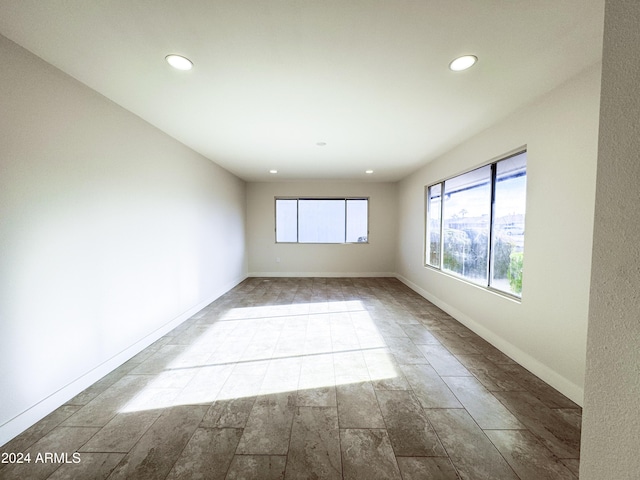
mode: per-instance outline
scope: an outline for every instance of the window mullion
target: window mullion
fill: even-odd
[[[345,199],[344,202],[345,219],[344,230],[344,243],[347,243],[347,199]]]
[[[299,199],[296,199],[296,243],[299,243],[299,228],[300,220],[299,215],[300,217],[299,203]]]
[[[440,182],[440,241],[439,249],[440,247],[439,260],[439,267],[442,271],[443,267],[444,257],[444,182]]]
[[[487,287],[490,287],[492,275],[492,262],[494,239],[495,231],[494,226],[495,206],[496,184],[496,163],[491,164],[491,203],[489,223],[489,232],[488,241],[489,243],[487,253]]]

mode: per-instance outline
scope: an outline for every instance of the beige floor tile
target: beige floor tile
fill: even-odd
[[[463,408],[459,401],[447,386],[442,379],[430,365],[400,365],[401,369],[412,388],[414,393],[420,402],[423,408]]]
[[[336,407],[297,407],[293,422],[290,445],[286,469],[285,479],[303,479],[316,478],[325,480],[342,479],[342,469],[337,412]]]
[[[461,364],[457,358],[441,345],[419,345],[418,348],[426,358],[431,366],[433,367],[440,376],[471,376],[471,373]]]
[[[482,429],[522,429],[526,428],[505,406],[474,377],[443,377],[443,380],[473,418]]]
[[[78,458],[79,463],[68,463],[63,465],[55,471],[52,475],[48,477],[48,480],[75,480],[79,479],[88,480],[102,480],[107,478],[118,464],[124,457],[125,453],[81,453]]]
[[[0,477],[4,480],[22,480],[26,479],[33,480],[46,479],[60,467],[68,461],[73,462],[73,454],[94,435],[100,429],[93,427],[72,427],[58,426],[51,431],[23,452],[29,459],[29,463],[17,463],[6,465],[0,472]],[[59,457],[52,457],[53,453]]]
[[[567,467],[556,457],[530,432],[519,430],[487,430],[486,434],[518,475],[521,480],[574,480],[575,477]]]
[[[255,395],[248,397],[243,397],[233,398],[226,400],[217,400],[207,411],[200,425],[201,427],[212,428],[228,428],[243,429],[246,425],[248,419],[256,399]]]
[[[359,382],[339,385],[336,386],[337,398],[337,406],[340,428],[385,428],[384,422],[373,387],[370,382]]]
[[[446,453],[435,432],[430,424],[424,411],[411,391],[396,390],[394,391],[377,391],[376,393],[389,437],[396,456],[446,456]]]
[[[390,442],[385,429],[340,429],[340,439],[343,462],[343,479],[348,480],[369,480],[373,479],[382,480],[401,480],[401,474]]]
[[[451,479],[517,479],[571,478],[578,477],[581,409],[437,307],[394,278],[249,278],[4,446],[0,452],[78,452],[85,461],[79,464],[0,465],[0,478],[38,479],[85,478],[219,478],[238,479],[331,478]]]
[[[197,428],[166,478],[166,480],[191,480],[196,479],[223,480],[226,476],[230,464],[234,456],[242,431],[238,429],[222,428]]]
[[[454,467],[448,457],[398,457],[397,460],[402,476],[403,480],[458,480],[459,478]]]
[[[162,414],[147,431],[115,469],[108,478],[112,480],[133,478],[142,480],[149,479],[165,478],[200,423],[207,409],[203,406],[177,406],[165,410]]]
[[[517,476],[484,433],[464,409],[432,409],[426,411],[428,417],[444,446],[451,461],[463,479],[484,480],[518,480]]]
[[[227,475],[226,480],[280,480],[284,479],[287,456],[263,455],[235,455],[232,461]]]
[[[256,399],[237,449],[237,454],[260,455],[286,455],[289,448],[289,441],[293,417],[295,412],[296,396],[292,391],[261,396]]]

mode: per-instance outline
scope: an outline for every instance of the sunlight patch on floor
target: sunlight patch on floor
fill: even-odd
[[[170,343],[178,343],[177,347],[168,349],[166,365],[160,373],[155,374],[148,384],[119,411],[128,412],[192,404],[209,404],[216,400],[225,400],[284,392],[324,389],[338,385],[395,378],[398,374],[393,358],[368,311],[359,300],[235,308],[230,309],[211,325],[195,324],[177,335]],[[158,352],[146,362],[160,362],[162,353]]]

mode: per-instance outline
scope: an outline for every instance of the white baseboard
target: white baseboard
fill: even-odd
[[[204,300],[163,325],[126,349],[115,355],[108,360],[93,368],[83,375],[40,401],[0,426],[0,447],[43,418],[72,398],[143,350],[196,313],[249,277],[245,275],[231,282],[214,293]]]
[[[299,277],[332,278],[337,278],[341,277],[354,278],[392,277],[396,277],[396,273],[386,272],[252,272],[247,275],[250,277],[274,277],[283,278],[288,277],[295,278]]]
[[[401,275],[395,274],[396,278],[420,295],[450,315],[514,360],[577,404],[582,406],[584,399],[584,389],[572,382],[549,367],[505,340],[454,307],[448,304]]]

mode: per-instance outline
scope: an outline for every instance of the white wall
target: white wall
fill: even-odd
[[[243,279],[246,275],[245,220],[245,186],[244,182],[8,40],[0,36],[0,266],[0,445]]]
[[[640,456],[638,452],[640,425],[640,291],[640,190],[638,184],[640,177],[640,69],[640,4],[636,1],[606,1],[600,128],[600,138],[597,173],[596,201],[587,352],[587,361],[581,453],[580,478],[588,480],[614,479],[619,480],[634,480],[640,478]]]
[[[585,358],[596,166],[600,77],[600,65],[595,65],[575,78],[444,155],[402,181],[399,186],[399,238],[397,271],[401,279],[550,384],[578,403],[582,403]],[[424,186],[478,166],[525,145],[528,151],[526,232],[522,299],[520,303],[424,267]]]
[[[367,182],[349,183],[323,182],[282,182],[278,183],[248,183],[247,188],[247,235],[250,275],[257,276],[357,276],[393,275],[395,268],[396,239],[397,197],[396,184]],[[369,244],[336,244],[328,245],[306,244],[275,244],[275,223],[274,200],[276,196],[325,196],[329,197],[352,196],[369,196]]]

